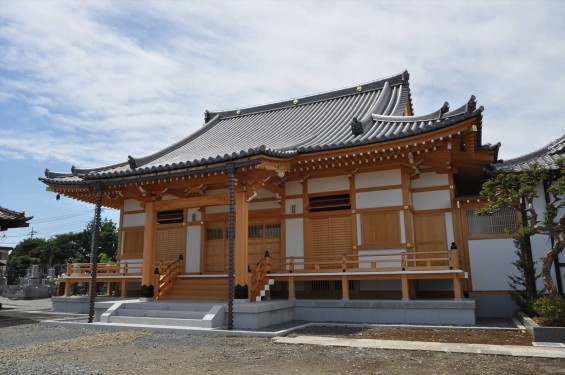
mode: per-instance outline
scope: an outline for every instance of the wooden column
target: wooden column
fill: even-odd
[[[154,209],[153,202],[145,202],[145,220],[144,233],[143,254],[142,277],[141,298],[154,298],[154,288],[157,287],[153,285],[154,279],[155,253],[156,223],[156,214]]]
[[[459,300],[461,300],[463,296],[462,290],[461,279],[455,275],[453,276],[454,294],[454,299]]]
[[[404,274],[403,274],[401,279],[402,289],[402,300],[409,300],[410,298],[410,288],[408,280],[406,275]]]
[[[295,282],[293,277],[289,277],[288,284],[289,301],[290,300],[294,300],[296,299],[295,294]]]
[[[348,300],[350,299],[349,292],[349,282],[348,277],[344,275],[343,277],[342,275],[342,300]]]
[[[247,282],[248,278],[248,208],[247,195],[243,184],[239,184],[237,187],[235,197],[235,263],[234,270],[236,294],[234,298],[238,299],[249,298]],[[240,289],[240,293],[236,291]]]

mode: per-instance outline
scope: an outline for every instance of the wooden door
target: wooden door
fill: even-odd
[[[206,238],[205,272],[228,272],[228,250],[227,229],[225,221],[213,221],[207,223]]]
[[[179,259],[179,255],[185,256],[186,251],[185,240],[185,228],[181,225],[159,225],[156,231],[156,249],[155,260],[168,263]]]
[[[429,252],[444,252],[448,250],[445,219],[444,213],[433,213],[429,214],[418,214],[414,215],[415,245],[415,251],[418,253],[428,253],[417,257],[420,259],[438,258],[446,255],[438,254],[429,254]],[[419,262],[418,265],[426,265],[426,262]],[[430,264],[435,266],[434,262]]]
[[[351,215],[330,215],[326,216],[313,216],[308,219],[309,225],[309,256],[314,259],[317,257],[331,257],[332,263],[341,261],[334,257],[353,253],[352,252],[351,219]],[[338,264],[331,264],[322,262],[319,268],[340,268]]]
[[[250,219],[248,233],[248,253],[249,265],[252,267],[264,257],[265,251],[268,251],[271,257],[275,259],[280,259],[281,253],[281,233],[280,218],[253,218],[255,219]]]

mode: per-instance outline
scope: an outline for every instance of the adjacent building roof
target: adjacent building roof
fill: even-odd
[[[4,231],[11,228],[27,227],[30,225],[26,222],[33,218],[34,216],[26,217],[24,212],[18,212],[7,209],[0,206],[0,231]]]
[[[80,184],[102,179],[120,178],[151,173],[212,165],[257,155],[268,155],[283,158],[314,152],[351,147],[394,140],[432,131],[475,117],[480,121],[483,108],[477,108],[474,96],[460,107],[450,111],[447,101],[440,109],[427,115],[414,117],[410,93],[408,71],[393,76],[364,84],[325,93],[260,106],[223,111],[205,111],[205,125],[199,130],[178,142],[156,153],[142,157],[128,156],[128,161],[100,168],[88,169],[71,168],[71,173],[57,173],[46,170],[44,182],[59,184]],[[480,129],[479,125],[479,147],[480,143]]]
[[[559,169],[556,163],[557,159],[565,158],[565,135],[538,150],[522,156],[493,164],[489,171],[492,173],[503,173],[520,172],[529,167],[535,164],[550,170],[557,170]]]

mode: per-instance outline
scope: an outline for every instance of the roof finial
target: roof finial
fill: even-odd
[[[441,119],[445,113],[447,113],[449,110],[449,103],[446,101],[441,108],[440,111],[439,119]]]
[[[135,159],[130,155],[128,155],[128,162],[131,169],[133,169],[137,168],[137,164]]]
[[[358,121],[357,117],[354,117],[351,122],[351,130],[354,136],[357,136],[364,133],[362,122]]]
[[[210,119],[210,114],[208,110],[205,110],[204,115],[205,124],[206,123],[208,123]]]
[[[476,103],[477,105],[476,99],[474,95],[471,95],[471,96],[467,104],[467,113],[471,113],[475,111],[476,109]]]

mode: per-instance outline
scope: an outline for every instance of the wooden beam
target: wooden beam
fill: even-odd
[[[186,208],[202,207],[206,206],[223,205],[229,204],[229,194],[220,194],[218,195],[214,195],[194,197],[179,199],[154,202],[154,210],[158,211],[167,210]]]

